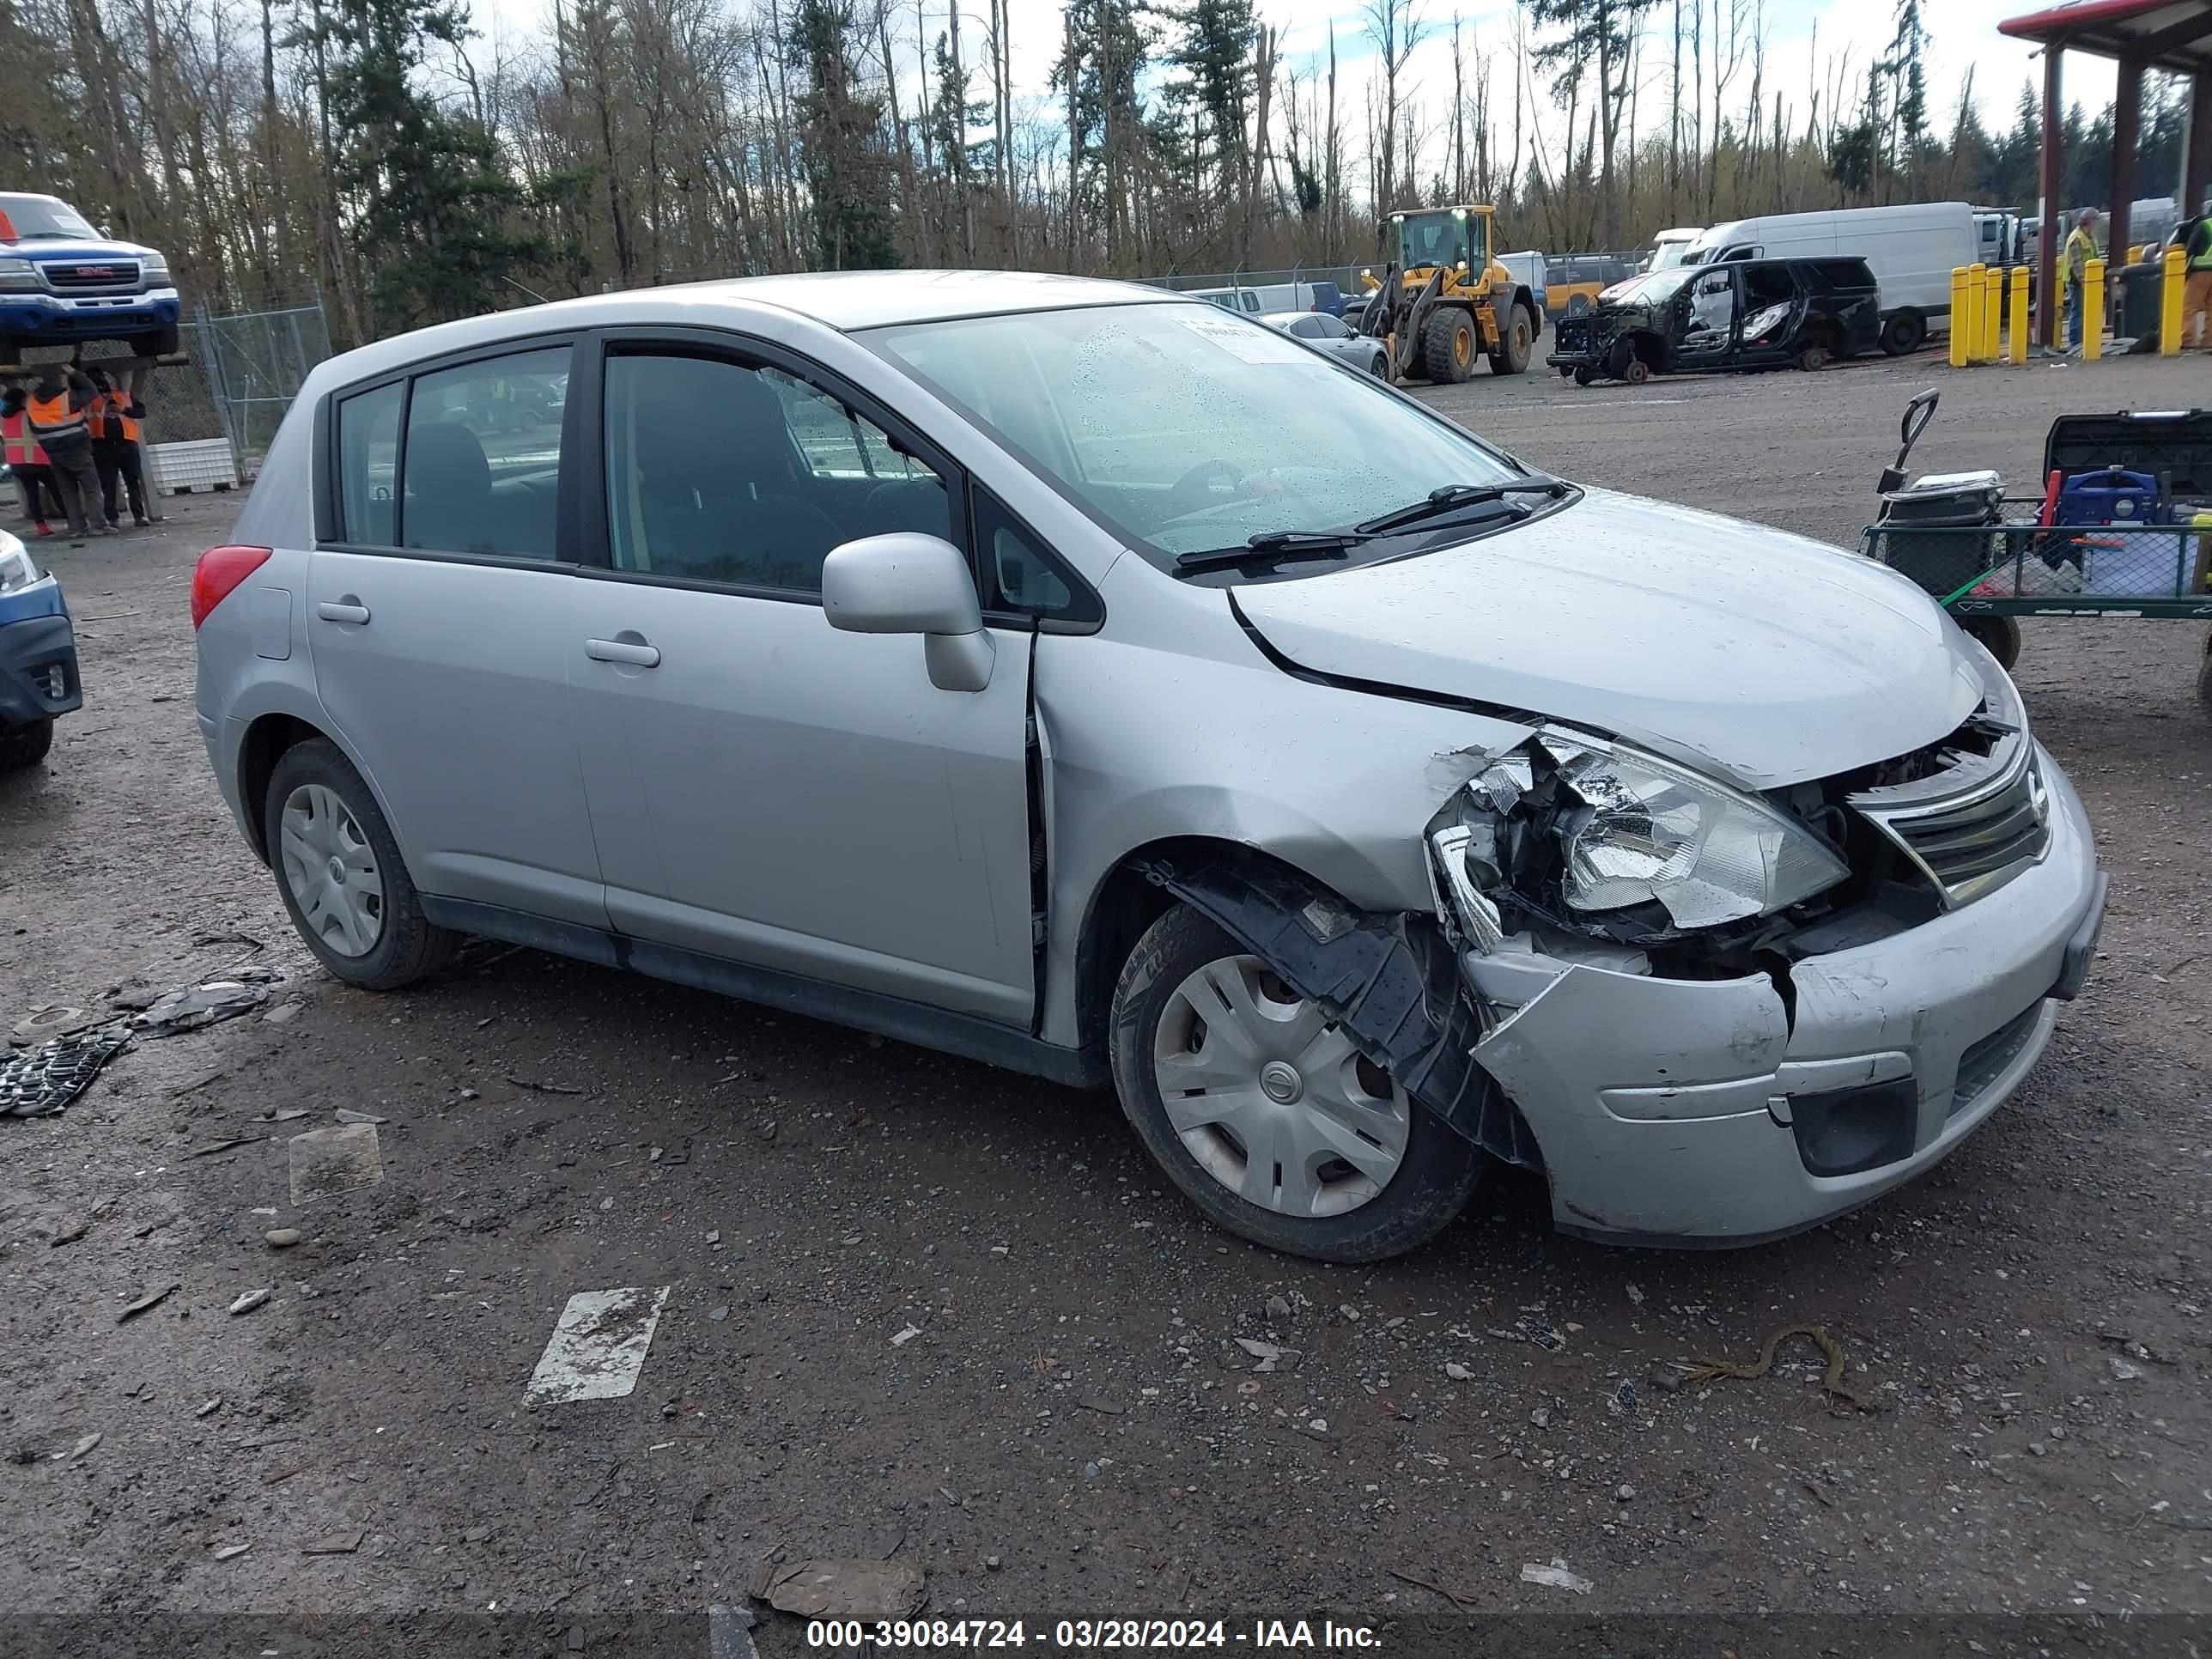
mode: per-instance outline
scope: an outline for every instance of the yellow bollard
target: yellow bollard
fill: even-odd
[[[1951,297],[1948,332],[1949,364],[1954,368],[1967,367],[1969,342],[1967,321],[1969,272],[1966,267],[1954,267],[1951,274]]]
[[[2013,267],[2010,274],[2009,359],[2014,365],[2024,364],[2027,360],[2029,327],[2029,271],[2026,265]]]
[[[2084,362],[2098,361],[2101,355],[2101,343],[2104,328],[2104,260],[2093,257],[2085,261],[2082,305],[2082,331],[2081,357]]]
[[[1987,265],[1978,262],[1968,268],[1967,319],[1968,333],[1967,356],[1970,362],[1982,362],[1985,332],[1986,281]]]
[[[1984,326],[1983,356],[1985,362],[1999,362],[2002,356],[2001,332],[2004,299],[2003,272],[2001,267],[1990,267],[1986,270],[1985,283]]]
[[[2179,246],[2168,246],[2164,253],[2160,312],[2160,356],[2177,356],[2182,349],[2183,300],[2185,280],[2185,250]]]
[[[2133,265],[2140,263],[2145,245],[2130,245],[2127,251],[2127,264]]]

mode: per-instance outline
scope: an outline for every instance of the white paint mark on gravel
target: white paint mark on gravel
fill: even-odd
[[[628,1396],[635,1388],[671,1287],[630,1287],[576,1293],[569,1298],[532,1377],[525,1396],[528,1402],[543,1403]]]

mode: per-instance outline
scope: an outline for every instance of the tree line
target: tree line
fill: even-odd
[[[1292,59],[1251,0],[1069,0],[1056,15],[995,0],[555,0],[547,24],[522,39],[476,33],[465,0],[0,0],[0,119],[9,187],[60,194],[118,234],[163,247],[188,292],[219,314],[321,295],[342,346],[443,318],[606,289],[794,270],[977,265],[1153,276],[1371,259],[1384,211],[1462,200],[1495,202],[1506,245],[1562,252],[1633,247],[1662,227],[1778,211],[1936,198],[2033,208],[2037,191],[2038,99],[2026,86],[2008,123],[1986,125],[1971,76],[1948,109],[1930,99],[1923,0],[1902,0],[1888,47],[1863,62],[1848,51],[1775,47],[1765,0],[1526,0],[1477,26],[1434,0],[1364,0],[1357,24]],[[2065,202],[2100,201],[2111,161],[2112,115],[2068,110]],[[2150,194],[2178,169],[2184,118],[2176,88],[2150,77],[2137,174]],[[1014,31],[1028,62],[1050,52],[1046,85],[1015,84]]]

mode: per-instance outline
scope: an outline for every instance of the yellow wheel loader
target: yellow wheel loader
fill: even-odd
[[[1487,356],[1493,374],[1516,375],[1528,369],[1543,315],[1533,291],[1493,257],[1492,206],[1464,204],[1391,214],[1388,222],[1388,266],[1380,283],[1369,271],[1361,274],[1370,297],[1360,318],[1359,331],[1385,343],[1394,379],[1458,384],[1472,378],[1478,353]]]

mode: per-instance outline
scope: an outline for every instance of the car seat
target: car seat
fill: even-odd
[[[407,436],[404,483],[406,496],[402,529],[408,547],[453,552],[497,552],[489,465],[480,441],[473,432],[459,423],[436,422],[410,427]]]

